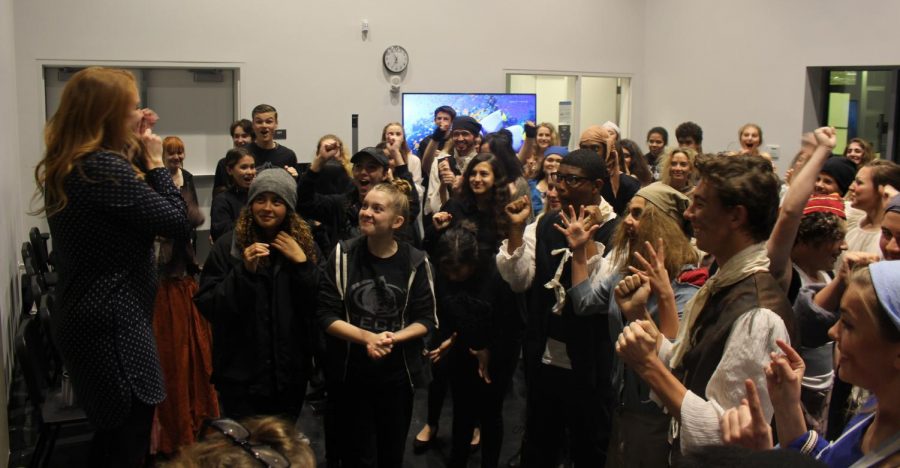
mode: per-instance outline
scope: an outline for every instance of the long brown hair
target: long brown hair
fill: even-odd
[[[402,124],[398,122],[390,122],[384,126],[382,131],[381,142],[387,143],[387,133],[388,129],[392,126],[400,127],[401,131],[403,135],[400,146],[399,150],[404,159],[404,160],[408,160],[408,157],[411,152],[406,139],[405,129],[404,129]]]
[[[35,179],[39,192],[44,192],[44,206],[32,214],[44,212],[50,216],[64,209],[69,200],[64,190],[64,181],[74,168],[80,169],[80,160],[91,153],[103,150],[118,154],[131,163],[140,178],[144,175],[131,159],[144,150],[143,144],[127,124],[136,87],[134,76],[126,70],[91,67],[77,72],[64,88],[58,109],[48,122],[45,129],[45,155],[35,169]]]
[[[670,279],[677,278],[683,266],[690,264],[696,264],[699,260],[699,256],[682,229],[675,220],[651,203],[647,201],[640,217],[640,224],[633,242],[625,233],[625,223],[621,222],[617,227],[612,242],[615,252],[612,260],[615,267],[624,275],[631,274],[627,266],[643,269],[633,254],[637,250],[645,259],[650,260],[645,242],[649,242],[656,249],[658,239],[662,238],[665,244],[665,266]]]
[[[288,209],[284,220],[280,228],[297,241],[299,245],[310,261],[315,265],[318,261],[315,245],[313,239],[312,232],[307,222],[292,210]],[[262,238],[261,231],[254,221],[250,206],[243,208],[235,224],[234,234],[236,247],[241,252],[253,243],[260,242],[265,242]],[[259,264],[267,267],[269,257],[262,257]]]

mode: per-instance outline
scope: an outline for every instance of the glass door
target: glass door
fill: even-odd
[[[552,122],[559,130],[562,144],[571,147],[576,146],[578,135],[587,126],[612,121],[620,127],[624,135],[628,135],[630,116],[630,78],[571,74],[507,73],[507,93],[535,93],[537,97],[537,119],[541,122]]]
[[[827,75],[827,124],[836,128],[838,132],[838,142],[834,153],[842,154],[848,141],[854,138],[862,138],[870,142],[878,158],[893,160],[896,156],[897,140],[895,128],[898,90],[897,69],[857,69],[830,69]]]

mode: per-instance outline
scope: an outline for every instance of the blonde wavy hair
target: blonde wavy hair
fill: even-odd
[[[665,155],[660,163],[660,180],[667,185],[672,186],[670,173],[671,167],[671,161],[675,154],[682,154],[686,156],[688,160],[690,168],[690,173],[688,181],[689,185],[694,185],[696,178],[696,161],[697,153],[692,148],[680,147],[671,150]]]
[[[181,449],[176,457],[160,466],[164,468],[259,468],[260,462],[240,446],[234,443],[231,439],[217,431],[210,430],[203,440]],[[281,454],[296,468],[312,468],[316,466],[315,457],[308,440],[299,433],[292,424],[273,416],[258,417],[242,420],[241,424],[251,433],[247,441],[253,445],[268,445]]]

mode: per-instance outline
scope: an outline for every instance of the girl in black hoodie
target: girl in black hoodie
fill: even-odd
[[[318,295],[318,322],[329,336],[326,369],[328,388],[336,410],[336,430],[325,433],[338,438],[339,458],[344,468],[360,466],[401,467],[406,438],[411,418],[414,388],[425,384],[423,346],[423,337],[437,324],[431,267],[424,253],[405,242],[397,242],[394,237],[396,231],[404,227],[409,215],[407,192],[412,188],[407,182],[399,179],[390,184],[382,183],[372,188],[362,202],[359,213],[359,228],[362,236],[338,244],[326,264]]]

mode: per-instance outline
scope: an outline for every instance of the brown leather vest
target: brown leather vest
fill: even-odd
[[[680,366],[674,370],[675,376],[690,390],[705,399],[707,383],[718,366],[733,325],[737,319],[745,313],[758,308],[769,309],[781,317],[785,324],[792,342],[799,343],[795,330],[792,308],[783,290],[768,272],[758,272],[730,286],[724,288],[709,298],[696,320],[688,338],[691,342],[691,348],[685,355]],[[768,330],[753,330],[761,341],[767,339]]]

